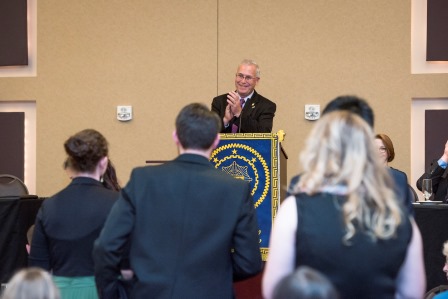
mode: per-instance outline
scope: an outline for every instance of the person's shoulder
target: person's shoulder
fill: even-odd
[[[139,184],[142,180],[145,181],[149,179],[168,175],[171,172],[176,171],[178,164],[175,159],[173,160],[166,161],[159,164],[141,166],[133,168],[131,172],[129,182],[131,182]]]
[[[406,173],[400,170],[396,169],[392,167],[390,167],[390,173],[395,177],[399,177],[403,178],[407,180],[407,176]]]
[[[105,198],[112,199],[117,199],[119,195],[119,191],[116,191],[108,188],[104,186],[100,186],[103,188],[99,188],[100,192],[104,195]]]
[[[113,205],[118,199],[121,193],[107,188],[104,185],[103,187],[98,189],[93,195],[92,193],[92,204],[97,207],[99,208],[110,209]]]
[[[275,107],[276,105],[275,103],[267,98],[260,94],[256,91],[254,91],[254,97],[256,97],[260,103],[261,102],[262,102],[266,104],[267,105],[271,105]]]
[[[154,165],[148,165],[136,167],[132,169],[131,173],[131,177],[135,176],[144,175],[148,173],[150,173],[159,169],[162,167],[166,167],[166,164],[170,162],[171,161],[167,161],[160,164]]]
[[[239,179],[234,178],[233,176],[218,169],[212,168],[209,173],[208,177],[212,180],[220,181],[219,182],[219,184],[223,186],[232,186],[232,188],[237,188],[235,187],[244,188],[242,189],[249,187],[250,189],[250,185],[249,182]]]
[[[222,101],[224,98],[226,101],[228,93],[224,93],[226,94],[222,94],[217,96],[213,98],[213,101]]]
[[[286,193],[286,195],[287,197],[294,194],[294,188],[295,186],[298,182],[300,178],[300,174],[296,175],[290,180]]]
[[[64,188],[60,190],[56,193],[51,196],[47,197],[42,203],[43,206],[49,206],[55,204],[58,200],[60,198],[64,198],[67,194],[71,194],[73,192],[70,187],[70,184]]]
[[[45,208],[50,207],[50,206],[55,204],[55,201],[58,196],[59,192],[54,195],[46,198],[43,201],[41,205],[41,207],[45,209]]]
[[[299,180],[301,176],[299,173],[298,175],[296,175],[293,177],[292,178],[290,181],[290,184],[296,184]]]

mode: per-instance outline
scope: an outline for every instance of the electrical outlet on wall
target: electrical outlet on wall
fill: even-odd
[[[320,105],[316,104],[306,104],[305,107],[305,119],[310,120],[316,120],[320,118]]]
[[[133,117],[132,112],[132,106],[117,106],[117,119],[120,121],[130,121],[132,118]]]

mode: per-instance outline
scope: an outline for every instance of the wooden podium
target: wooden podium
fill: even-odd
[[[218,146],[212,153],[210,160],[216,168],[228,173],[238,179],[249,181],[259,223],[260,249],[263,261],[267,260],[269,249],[269,239],[273,221],[276,215],[280,202],[285,198],[288,183],[287,174],[287,155],[281,144],[284,136],[284,132],[280,131],[276,134],[268,133],[249,133],[221,134],[221,140]],[[262,272],[258,275],[245,281],[239,282],[234,284],[237,299],[249,298],[253,299],[262,298],[261,291],[261,284]]]

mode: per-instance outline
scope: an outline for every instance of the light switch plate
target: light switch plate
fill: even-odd
[[[305,119],[310,120],[316,120],[320,118],[320,105],[316,104],[306,104],[305,107]]]
[[[120,121],[129,121],[131,120],[133,116],[132,111],[132,106],[117,106],[117,119]]]

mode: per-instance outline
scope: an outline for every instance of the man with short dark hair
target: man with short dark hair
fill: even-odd
[[[218,145],[221,122],[217,115],[201,104],[190,104],[182,109],[176,119],[176,129],[173,133],[173,138],[179,150],[179,157],[162,165],[142,167],[133,170],[129,181],[111,212],[94,248],[95,273],[100,298],[116,298],[120,263],[126,242],[130,242],[129,260],[136,279],[131,298],[180,298],[184,299],[233,298],[232,281],[248,278],[260,272],[262,267],[258,235],[258,227],[255,210],[248,183],[234,178],[213,167],[209,160],[211,152]]]
[[[340,96],[334,99],[327,104],[322,113],[325,114],[334,111],[339,111],[344,110],[352,112],[356,114],[366,121],[372,129],[374,126],[374,114],[372,109],[368,103],[363,99],[356,96],[350,95],[343,95],[345,96]]]

